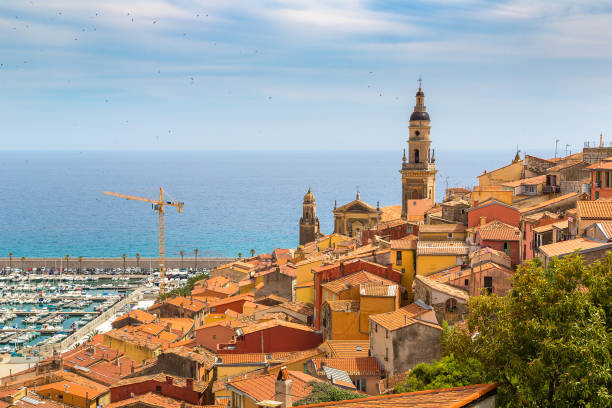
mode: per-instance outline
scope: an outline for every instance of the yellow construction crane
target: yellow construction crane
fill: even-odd
[[[128,195],[112,192],[105,191],[104,194],[121,198],[124,198],[128,200],[133,200],[147,202],[152,204],[153,210],[157,211],[159,216],[159,254],[160,276],[159,288],[160,296],[161,298],[165,293],[165,246],[164,223],[164,206],[173,206],[177,208],[177,212],[181,213],[183,209],[184,203],[176,201],[177,200],[169,201],[165,200],[163,195],[164,190],[160,187],[158,200]]]

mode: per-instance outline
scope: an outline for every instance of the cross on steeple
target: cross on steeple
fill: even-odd
[[[420,75],[419,76],[418,80],[419,84],[419,89],[423,88],[422,87],[422,79]]]

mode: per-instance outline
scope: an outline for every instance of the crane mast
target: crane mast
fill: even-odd
[[[159,254],[160,278],[159,289],[160,297],[163,297],[165,293],[165,213],[164,206],[171,206],[176,207],[178,213],[182,213],[184,204],[183,202],[175,201],[166,201],[163,194],[163,190],[160,186],[159,193],[159,199],[157,200],[118,193],[105,191],[103,194],[126,199],[151,203],[154,211],[158,211],[159,223],[159,242],[158,240]]]

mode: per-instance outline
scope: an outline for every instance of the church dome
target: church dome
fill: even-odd
[[[310,188],[309,188],[307,193],[304,196],[304,203],[311,203],[315,202],[315,197]]]
[[[430,118],[428,113],[426,112],[422,112],[416,111],[412,113],[410,117],[410,121],[430,121]]]

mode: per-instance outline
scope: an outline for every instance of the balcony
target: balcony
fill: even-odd
[[[550,194],[559,193],[560,191],[560,186],[556,185],[544,185],[543,188],[542,192],[545,194]]]

